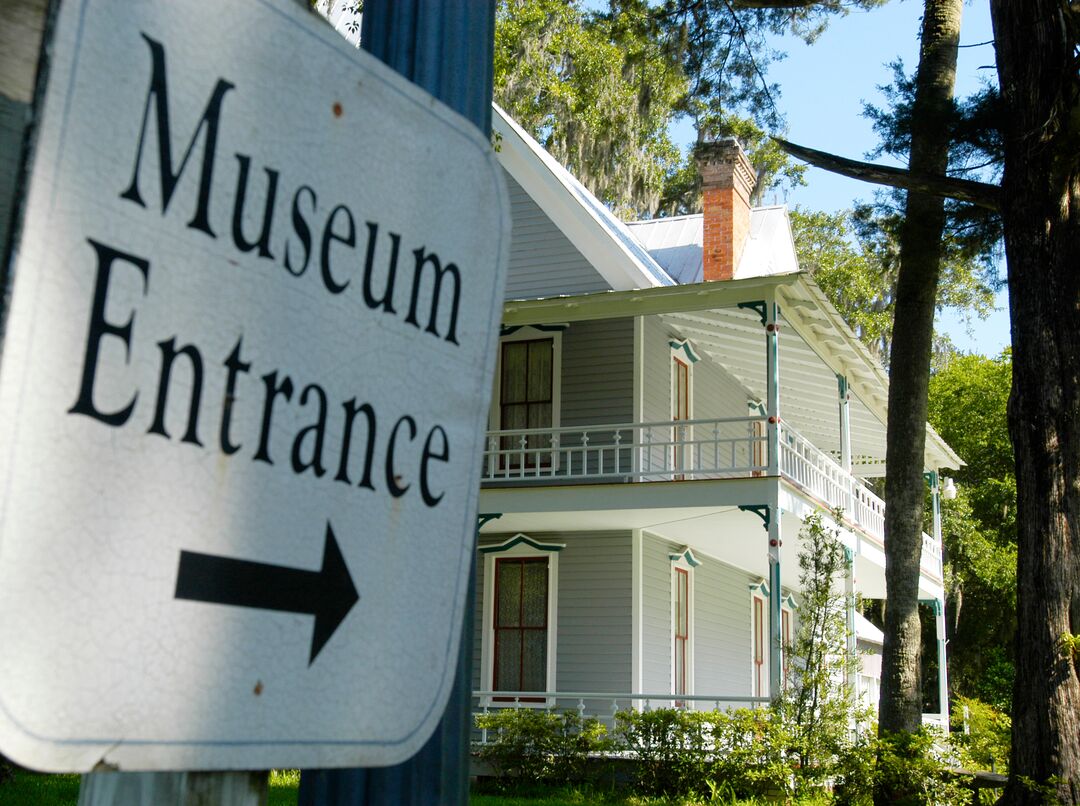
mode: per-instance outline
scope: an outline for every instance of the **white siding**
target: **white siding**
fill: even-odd
[[[701,558],[702,564],[694,570],[694,661],[696,694],[751,695],[751,609],[749,588],[750,580],[747,574],[708,558]]]
[[[744,387],[720,365],[707,358],[703,358],[693,365],[693,418],[698,419],[705,419],[739,417],[747,417],[749,396]]]
[[[751,692],[750,642],[751,638],[749,577],[746,573],[708,558],[698,557],[702,564],[693,569],[693,594],[691,620],[693,635],[694,694],[748,696]],[[671,691],[672,612],[671,593],[672,566],[670,556],[682,546],[645,534],[643,548],[643,693],[667,693]]]
[[[511,204],[512,227],[509,271],[506,289],[506,299],[520,299],[608,290],[610,286],[515,180],[504,171]]]
[[[559,553],[558,574],[556,688],[565,691],[629,692],[631,686],[632,646],[632,564],[631,533],[627,531],[560,533],[529,532],[529,537],[539,542],[566,544]],[[481,685],[481,640],[485,631],[483,621],[483,555],[478,555],[477,595],[475,601],[473,689],[487,689],[491,680]],[[514,535],[483,535],[481,545],[499,544]]]
[[[633,419],[633,319],[618,319],[580,322],[575,322],[564,332],[562,351],[562,397],[561,422],[565,426],[628,423]]]
[[[645,533],[643,537],[642,566],[642,617],[643,621],[642,638],[642,693],[669,693],[672,689],[672,671],[671,652],[672,646],[671,563],[669,556],[678,547],[667,541]]]

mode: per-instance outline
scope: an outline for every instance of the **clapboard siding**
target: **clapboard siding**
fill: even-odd
[[[612,444],[615,434],[602,426],[629,423],[633,418],[633,319],[617,319],[574,323],[564,332],[562,352],[561,423],[564,427],[599,426],[590,436],[593,444]],[[629,473],[633,465],[633,449],[626,448],[619,451],[617,466],[614,450],[605,452],[602,471],[608,473]],[[574,473],[599,473],[601,469],[595,454],[590,454],[587,469],[575,464],[584,460],[582,455],[567,458],[576,465],[570,471]],[[563,436],[561,445],[567,449],[582,443],[581,433],[569,432]],[[629,443],[632,438],[632,432],[626,431],[620,435]]]
[[[504,171],[511,204],[512,228],[509,269],[506,290],[506,299],[520,299],[608,290],[611,287],[515,180]],[[478,237],[484,237],[485,233],[477,233]]]
[[[737,380],[720,365],[705,357],[693,365],[693,400],[692,417],[696,419],[706,419],[740,417],[746,417],[748,412],[749,395]]]
[[[643,536],[642,557],[642,693],[669,693],[672,689],[671,645],[672,641],[671,566],[670,555],[678,547],[667,541],[648,534]]]
[[[644,319],[643,355],[644,361],[643,386],[643,422],[669,421],[671,417],[671,352],[667,327],[659,317],[647,315]]]
[[[626,692],[631,688],[632,642],[632,564],[631,533],[627,531],[573,533],[528,533],[537,542],[565,544],[565,548],[559,552],[558,573],[556,687],[563,691]],[[481,642],[484,633],[483,614],[484,557],[478,557],[478,580],[473,680],[475,688],[487,688],[491,683],[480,686]],[[480,545],[498,544],[513,535],[484,535]]]
[[[749,578],[745,573],[708,558],[699,557],[701,564],[693,570],[693,594],[691,614],[693,637],[694,693],[739,696],[750,695],[750,621]],[[672,616],[671,589],[672,567],[670,556],[682,546],[645,534],[643,546],[642,602],[643,634],[643,693],[667,693],[672,691]]]
[[[634,351],[632,318],[623,319],[575,322],[563,333],[562,348],[562,394],[561,421],[564,426],[628,423],[633,419],[633,365]]]
[[[751,609],[749,587],[751,581],[747,574],[709,558],[700,558],[703,564],[694,569],[694,609],[692,619],[694,634],[694,686],[696,694],[751,695]]]
[[[668,328],[660,318],[655,316],[645,316],[642,350],[643,354],[643,376],[642,383],[643,397],[642,422],[665,422],[671,420],[671,355]],[[643,451],[642,468],[663,468],[669,460],[667,454],[668,448],[655,447],[647,451]]]
[[[557,682],[560,690],[592,691],[628,691],[631,684],[632,626],[632,567],[631,533],[627,531],[582,533],[558,539],[567,544],[559,559],[559,616]]]

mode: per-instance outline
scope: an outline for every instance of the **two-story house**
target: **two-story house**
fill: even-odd
[[[754,170],[734,139],[699,148],[705,214],[623,224],[500,109],[494,122],[512,205],[512,250],[484,464],[479,512],[499,515],[483,526],[477,558],[474,679],[478,708],[515,703],[583,707],[591,714],[641,704],[736,705],[767,698],[782,684],[783,650],[798,620],[800,528],[806,514],[842,508],[842,537],[852,563],[846,588],[865,597],[885,597],[883,503],[866,482],[885,474],[887,376],[798,263],[785,207],[749,207]],[[942,558],[939,534],[924,539],[919,595],[937,605],[939,636],[944,632]],[[962,462],[928,426],[925,468],[936,496],[938,472]],[[881,642],[872,625],[851,611],[849,644]],[[864,693],[876,697],[875,667],[871,658],[858,681]],[[940,640],[938,667],[944,671],[944,640]]]

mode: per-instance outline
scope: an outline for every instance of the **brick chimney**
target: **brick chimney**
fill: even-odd
[[[702,179],[703,199],[703,277],[704,281],[733,279],[749,231],[750,217],[750,198],[756,179],[755,171],[735,137],[728,137],[715,141],[699,143],[695,149],[695,156]]]

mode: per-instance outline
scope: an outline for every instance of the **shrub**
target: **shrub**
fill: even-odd
[[[877,740],[874,785],[880,793],[885,793],[890,803],[918,805],[931,804],[946,806],[970,803],[971,795],[959,778],[951,774],[940,756],[944,741],[940,732],[924,728],[914,733],[899,733],[883,737]]]
[[[959,752],[961,766],[975,770],[995,770],[1003,773],[1007,772],[1011,745],[1011,718],[991,705],[972,698],[957,697],[952,713],[952,743]],[[966,722],[967,732],[965,732],[965,708],[967,712]]]
[[[480,747],[479,756],[490,764],[504,786],[514,786],[520,783],[554,785],[583,782],[586,776],[586,762],[589,756],[612,750],[612,743],[606,737],[606,727],[596,719],[580,717],[578,713],[572,711],[561,714],[530,708],[506,708],[475,716],[477,728],[489,730],[489,743]]]
[[[792,770],[785,756],[787,735],[777,714],[771,709],[696,712],[673,709],[658,709],[647,712],[624,711],[617,715],[617,734],[624,746],[636,755],[635,786],[640,793],[663,796],[695,795],[715,798],[720,791],[730,798],[753,798],[789,793]]]

